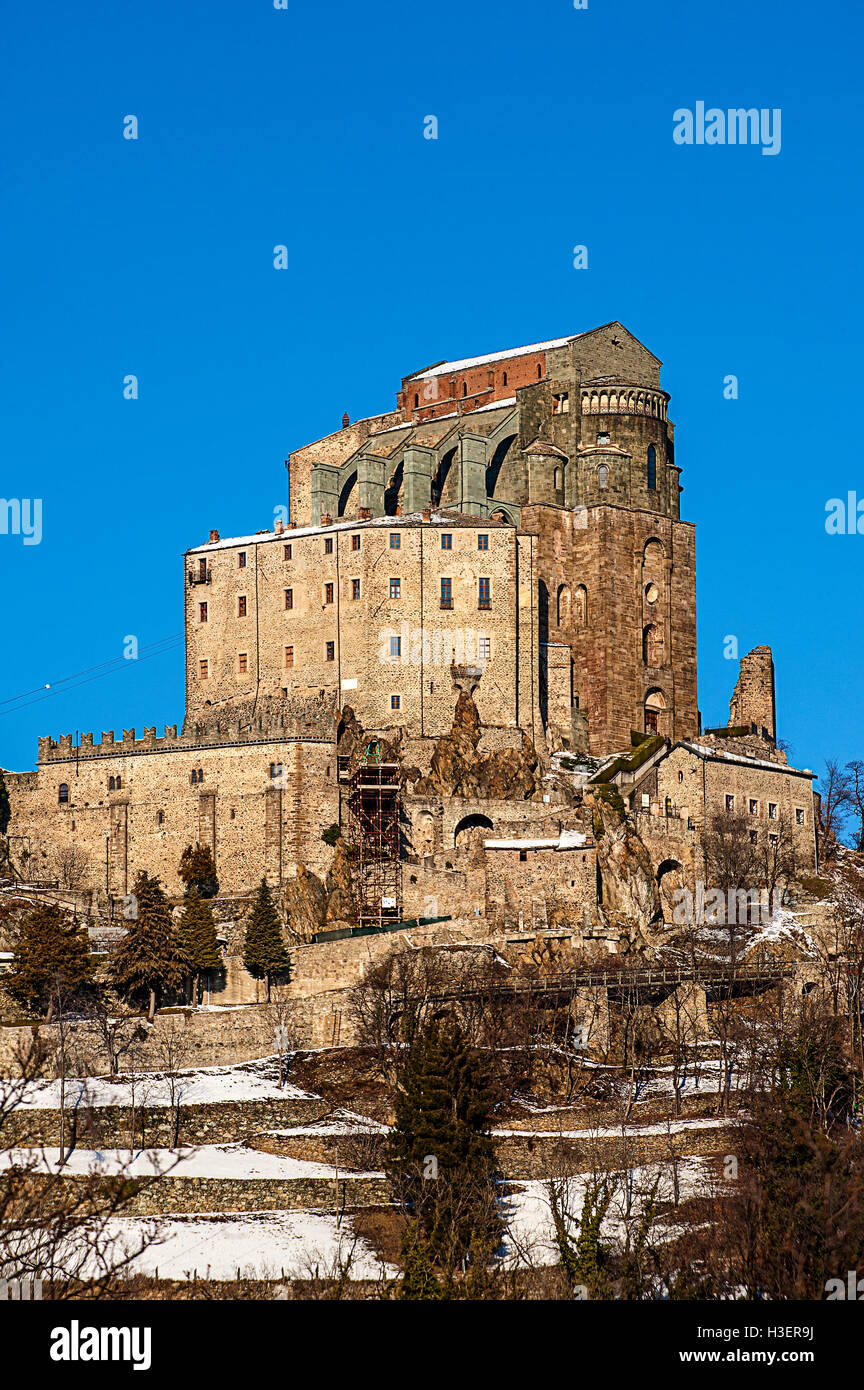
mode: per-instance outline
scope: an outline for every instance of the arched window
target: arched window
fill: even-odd
[[[537,370],[537,378],[541,380],[542,374],[542,364],[538,363]]]
[[[503,374],[503,386],[507,387],[508,381],[507,372],[505,371]]]
[[[559,466],[554,469],[554,487],[557,493],[563,491],[563,469]]]
[[[59,804],[68,804],[69,800],[69,791],[68,784],[60,784],[58,791],[58,800]]]
[[[661,716],[666,707],[665,698],[661,690],[655,688],[647,692],[644,709],[645,723],[645,733],[650,734],[656,734],[660,732],[660,726]]]
[[[644,665],[651,667],[656,667],[662,664],[662,640],[659,628],[653,624],[648,624],[643,629],[642,653]]]
[[[419,394],[415,392],[414,399],[414,407],[417,408],[419,404]]]
[[[109,791],[115,790],[115,780],[114,776],[109,777],[108,787]]]
[[[462,389],[462,395],[463,397],[467,396],[467,383],[463,382]]]
[[[567,585],[563,584],[558,588],[557,597],[557,622],[559,626],[568,624],[570,620],[570,610],[571,606],[570,595],[570,591]]]
[[[649,445],[647,453],[647,486],[649,490],[656,490],[657,483],[656,474],[656,451],[655,446]]]
[[[203,769],[198,769],[198,783],[201,784],[204,780],[204,776]]]
[[[588,597],[587,588],[583,585],[579,585],[575,591],[574,614],[574,626],[584,628],[588,626]]]
[[[601,464],[597,470],[597,476],[598,488],[601,490],[606,490],[608,485],[608,468],[605,464]]]
[[[197,770],[193,769],[190,776],[191,784],[193,785],[197,784],[198,779]]]

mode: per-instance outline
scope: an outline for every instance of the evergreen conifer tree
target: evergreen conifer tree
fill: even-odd
[[[179,944],[193,977],[192,1004],[198,1004],[199,982],[200,976],[203,972],[220,969],[222,962],[217,940],[216,927],[210,902],[193,887],[189,892],[178,929]]]
[[[7,983],[8,993],[31,1008],[45,1008],[50,1006],[52,991],[57,990],[72,994],[93,984],[93,970],[88,933],[81,923],[70,920],[66,913],[56,904],[42,903],[25,918],[18,931],[14,947],[12,977]]]
[[[202,898],[217,897],[219,886],[214,857],[209,846],[197,843],[193,848],[190,844],[182,853],[178,870],[179,876],[185,885],[187,894],[194,888]]]
[[[423,1231],[433,1258],[447,1272],[464,1265],[470,1251],[485,1250],[487,1258],[499,1243],[502,1226],[496,1199],[496,1169],[493,1146],[488,1127],[491,1099],[484,1072],[459,1024],[452,1019],[427,1021],[415,1032],[397,1089],[394,1126],[389,1139],[387,1165],[397,1191]]]
[[[120,993],[129,998],[148,997],[148,1018],[151,1022],[155,1013],[157,994],[179,988],[188,972],[188,965],[159,879],[140,871],[133,886],[137,915],[129,920],[126,934],[115,950],[110,963],[111,978]]]
[[[267,987],[267,999],[270,1003],[272,976],[288,972],[290,961],[283,939],[281,927],[270,889],[263,877],[246,928],[243,959],[245,967],[254,978],[265,978]]]

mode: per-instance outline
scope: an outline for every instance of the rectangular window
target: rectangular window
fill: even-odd
[[[772,846],[776,846],[778,843],[778,836],[775,834],[769,834],[769,840]]]
[[[391,695],[391,710],[399,710],[401,703],[401,698],[399,694]]]
[[[293,549],[292,544],[285,544],[284,546],[283,557],[284,561],[291,561],[293,553]]]
[[[768,802],[768,817],[771,819],[777,819],[777,804]]]
[[[796,820],[796,824],[801,825],[805,825],[805,814],[804,810],[800,808],[796,808],[795,812]]]
[[[247,615],[247,599],[245,595],[238,596],[238,617],[244,617]]]
[[[442,550],[452,550],[452,533],[441,533],[441,546]]]
[[[326,654],[325,658],[327,662],[331,662],[335,660],[335,643],[331,641],[326,643]]]
[[[735,800],[734,795],[726,795],[725,800],[725,807],[727,812],[734,812]]]
[[[294,646],[285,646],[285,664],[286,668],[290,668],[294,666]]]
[[[351,539],[352,543],[352,551],[359,551],[361,548],[361,535],[353,535]]]
[[[389,648],[391,658],[397,658],[401,657],[401,636],[390,636]]]
[[[206,623],[208,620],[208,606],[207,602],[201,602],[199,605],[199,619],[201,623]]]
[[[491,596],[490,579],[481,577],[478,581],[478,609],[487,609],[491,608]]]
[[[248,656],[246,652],[238,654],[238,665],[240,674],[244,674],[247,672],[248,662]]]
[[[209,665],[208,660],[204,659],[200,661],[200,679],[207,679],[209,675]]]
[[[333,554],[333,539],[330,537],[326,537],[324,543],[324,554]]]
[[[485,533],[479,533],[477,538],[478,544],[478,550],[486,551],[488,548],[489,535]]]
[[[391,549],[400,550],[401,542],[401,537],[399,533],[390,533],[389,541]]]
[[[285,595],[285,609],[288,610],[293,609],[293,589],[287,589],[284,591]]]
[[[491,656],[491,639],[487,636],[480,636],[478,640],[478,656],[480,660],[488,660]]]
[[[334,600],[334,587],[333,583],[327,583],[325,586],[325,604],[332,604]]]
[[[452,580],[449,578],[441,578],[440,585],[440,604],[441,608],[451,609],[453,607],[452,592]]]
[[[400,578],[395,578],[391,577],[389,583],[389,597],[392,599],[399,599],[401,596],[401,582]]]
[[[245,568],[247,561],[247,554],[244,550],[238,553],[238,568]]]
[[[750,843],[755,845],[758,841],[758,832],[755,830],[750,830],[749,835]]]
[[[356,578],[351,580],[351,596],[353,600],[359,600],[361,596],[361,583],[360,579]]]
[[[569,393],[554,394],[552,398],[552,415],[569,413]]]
[[[758,800],[751,798],[749,801],[749,811],[752,816],[758,814]]]

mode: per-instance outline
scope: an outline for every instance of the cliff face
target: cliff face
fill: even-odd
[[[586,794],[585,804],[592,813],[597,849],[597,864],[602,890],[600,910],[608,925],[620,927],[623,940],[632,948],[653,954],[663,935],[663,910],[653,864],[646,846],[627,820],[619,796],[596,792]]]
[[[431,757],[429,773],[418,781],[413,790],[419,796],[490,798],[525,800],[536,790],[535,770],[538,764],[538,757],[528,736],[523,731],[521,749],[504,749],[482,754],[478,750],[481,733],[479,716],[472,696],[464,691],[459,694],[451,730],[439,740]]]
[[[308,942],[316,932],[344,925],[356,925],[356,909],[353,895],[352,874],[348,846],[341,838],[335,845],[332,861],[323,881],[303,864],[298,864],[296,877],[285,889],[285,901],[291,933],[299,942]]]

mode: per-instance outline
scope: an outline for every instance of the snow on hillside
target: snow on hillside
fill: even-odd
[[[232,1066],[220,1066],[180,1072],[174,1079],[175,1101],[184,1105],[215,1104],[233,1101],[310,1099],[309,1093],[287,1082],[280,1090],[273,1063],[266,1060]],[[82,1104],[97,1107],[131,1105],[133,1097],[136,1106],[168,1106],[172,1103],[170,1078],[163,1072],[139,1073],[133,1078],[113,1077],[66,1078],[66,1108]],[[60,1102],[60,1081],[35,1082],[21,1102],[21,1108],[40,1109],[58,1109]]]
[[[346,1176],[347,1170],[325,1164],[272,1154],[238,1144],[210,1145],[172,1150],[164,1148],[140,1150],[132,1153],[127,1149],[88,1150],[75,1148],[65,1161],[62,1170],[68,1176],[95,1174],[111,1175],[121,1173],[128,1177],[147,1178],[162,1174],[172,1178],[253,1179],[289,1180],[313,1178],[334,1181],[339,1176]],[[58,1171],[59,1148],[13,1149],[0,1151],[0,1168],[31,1165],[34,1172]],[[354,1174],[350,1176],[381,1177],[381,1173]]]

